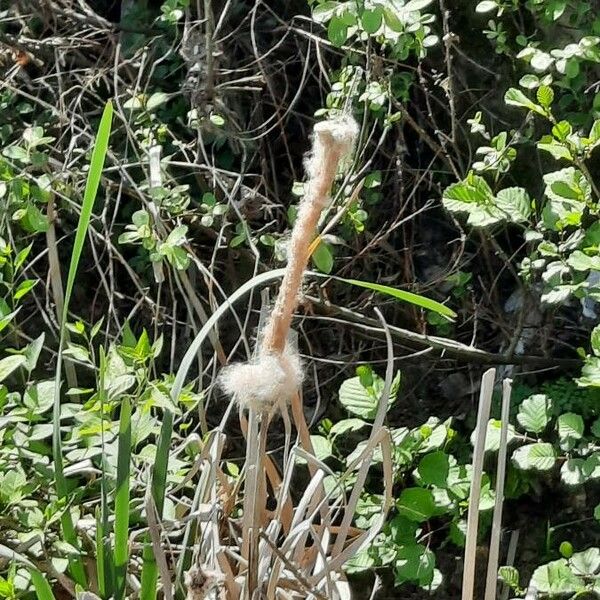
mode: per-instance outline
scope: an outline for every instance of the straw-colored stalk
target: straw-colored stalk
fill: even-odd
[[[303,377],[303,372],[299,357],[288,341],[293,316],[297,306],[304,273],[311,253],[311,246],[322,210],[326,207],[340,161],[351,151],[359,128],[348,116],[319,123],[315,126],[312,152],[306,164],[308,177],[306,193],[300,204],[298,216],[291,235],[286,271],[273,309],[264,329],[261,342],[255,359],[249,363],[234,365],[225,369],[221,377],[222,388],[237,400],[241,409],[247,409],[249,414],[246,453],[246,471],[242,533],[242,556],[247,562],[247,571],[245,597],[252,599],[259,585],[257,579],[261,515],[265,509],[266,495],[264,476],[264,458],[266,451],[266,439],[271,416],[277,407],[289,403],[298,393]]]
[[[500,545],[505,481],[507,457],[507,449],[510,403],[512,388],[512,380],[506,378],[503,382],[500,441],[498,455],[495,498],[495,502],[493,514],[491,535],[488,558],[488,565],[486,581],[485,600],[496,600]]]
[[[479,516],[479,508],[481,489],[481,483],[485,450],[485,443],[495,376],[495,369],[490,369],[483,374],[481,384],[473,461],[472,478],[469,500],[467,523],[462,592],[462,600],[473,600],[476,563],[477,539]]]

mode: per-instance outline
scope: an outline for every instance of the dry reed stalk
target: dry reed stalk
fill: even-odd
[[[517,529],[512,531],[510,536],[508,548],[507,552],[507,556],[505,564],[508,566],[513,566],[516,557],[516,553],[520,532],[521,531]],[[504,585],[502,591],[500,595],[500,600],[507,600],[511,589],[508,585]]]
[[[486,579],[485,600],[496,600],[500,544],[502,518],[502,513],[504,498],[504,489],[506,469],[508,432],[509,420],[510,400],[512,389],[512,380],[504,379],[503,386],[500,440],[498,456],[496,483],[496,494],[493,515],[491,536],[489,548],[487,575]]]
[[[475,577],[477,541],[479,514],[479,506],[481,490],[481,482],[485,449],[485,443],[495,376],[495,369],[486,370],[482,378],[480,393],[473,461],[472,480],[470,491],[467,521],[467,529],[465,547],[464,567],[462,589],[462,600],[473,600]]]
[[[57,241],[55,227],[56,211],[53,197],[48,201],[47,208],[47,215],[49,226],[46,232],[46,238],[48,250],[48,264],[49,262],[48,276],[56,311],[56,317],[59,327],[61,323],[64,301],[64,293],[57,245]],[[78,383],[74,364],[69,359],[64,362],[67,381],[69,388],[74,389],[78,388]],[[70,338],[67,329],[65,332],[65,342],[68,343]],[[79,396],[75,395],[73,400],[77,401]]]

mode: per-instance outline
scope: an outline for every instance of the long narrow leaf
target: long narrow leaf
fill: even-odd
[[[455,312],[446,306],[436,301],[421,295],[380,284],[351,279],[335,278],[349,284],[379,292],[434,312],[451,319],[457,316]]]
[[[129,559],[128,547],[129,525],[130,479],[131,451],[131,402],[126,396],[121,405],[121,410],[118,443],[117,474],[117,485],[115,497],[115,517],[114,532],[115,546],[114,550],[115,570],[115,600],[121,600],[125,599],[127,566]]]
[[[60,426],[60,400],[62,361],[69,304],[73,289],[78,266],[103,168],[109,140],[112,120],[112,104],[109,102],[104,109],[91,158],[90,168],[87,180],[70,263],[60,327],[59,343],[55,377],[53,415],[53,445],[54,475],[57,495],[59,499],[67,498],[68,494],[67,482],[64,474]],[[78,547],[77,537],[70,511],[67,507],[61,517],[61,526],[64,540],[75,547]],[[74,580],[83,587],[87,589],[85,571],[81,558],[70,559],[70,572]]]
[[[152,473],[151,490],[158,517],[162,517],[166,487],[169,452],[173,426],[173,413],[167,409],[164,414]],[[158,574],[158,568],[149,534],[145,540],[143,555],[143,561],[140,600],[155,600]]]
[[[56,600],[49,583],[41,572],[33,568],[29,570],[31,578],[38,600]]]
[[[110,598],[113,594],[114,572],[114,555],[111,545],[111,523],[109,519],[110,508],[108,503],[109,487],[109,479],[106,475],[104,458],[101,462],[101,492],[100,507],[97,517],[96,546],[96,564],[99,594],[102,599]],[[107,399],[106,385],[107,361],[105,349],[100,345],[99,352],[99,372],[97,397],[100,404],[101,415],[105,415],[105,406]],[[106,457],[105,450],[104,423],[101,430],[101,438],[102,456]]]

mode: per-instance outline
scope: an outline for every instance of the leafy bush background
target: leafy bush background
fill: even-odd
[[[226,355],[242,356],[259,322],[260,300],[255,294],[238,317],[245,334],[233,322],[221,327],[213,351],[198,358],[198,386],[191,383],[175,408],[169,398],[172,376],[187,345],[211,311],[253,274],[284,264],[286,239],[302,189],[302,159],[314,119],[350,109],[361,123],[361,137],[349,179],[337,183],[333,206],[346,210],[335,227],[323,235],[313,259],[316,271],[404,288],[445,302],[459,314],[455,321],[380,297],[375,300],[391,325],[402,378],[387,417],[395,436],[396,512],[378,542],[350,570],[379,565],[388,585],[439,587],[440,598],[457,594],[455,557],[461,554],[473,408],[483,364],[501,364],[516,381],[507,516],[534,529],[516,560],[523,573],[513,586],[520,592],[535,572],[540,590],[574,595],[582,586],[597,586],[598,558],[591,549],[583,567],[560,545],[565,539],[582,552],[594,545],[598,530],[598,396],[600,341],[597,316],[599,256],[597,150],[600,139],[600,22],[592,2],[412,1],[211,4],[211,12],[182,0],[113,3],[22,0],[0,11],[3,81],[0,93],[0,198],[2,203],[1,400],[2,543],[56,578],[92,542],[85,529],[102,503],[98,475],[116,479],[119,421],[125,397],[132,405],[132,528],[145,528],[144,492],[155,456],[163,409],[176,412],[176,434],[168,467],[168,486],[185,484],[209,431],[218,426],[225,408],[213,377]],[[336,468],[350,460],[377,392],[377,373],[384,354],[381,330],[354,328],[351,323],[372,324],[372,295],[329,279],[308,284],[297,335],[310,374],[303,392],[318,452]],[[53,478],[50,413],[63,290],[95,132],[107,98],[114,98],[115,116],[109,152],[72,299],[62,403],[63,441],[71,501],[59,502],[49,481]],[[31,594],[30,575],[21,562],[4,561],[0,593],[9,598]],[[76,511],[78,549],[60,537],[58,524],[67,506]],[[376,476],[356,518],[364,526],[379,507]],[[240,477],[240,433],[232,426],[228,456],[232,481]],[[166,501],[165,519],[181,519],[190,489]],[[188,548],[177,561],[178,582],[192,557]],[[347,396],[350,385],[363,402],[359,410]],[[150,175],[160,145],[160,179]],[[555,570],[539,565],[562,560]],[[547,570],[556,579],[540,583]]]

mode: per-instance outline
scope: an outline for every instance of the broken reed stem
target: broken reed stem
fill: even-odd
[[[467,522],[462,589],[462,600],[473,600],[475,576],[477,540],[481,486],[485,448],[485,443],[495,376],[495,369],[486,370],[482,378],[481,384],[472,469],[472,478],[469,499]]]
[[[249,409],[248,432],[246,454],[246,471],[244,492],[242,542],[242,557],[247,560],[247,598],[251,600],[258,585],[257,577],[258,573],[258,536],[260,523],[261,501],[261,463],[261,440],[264,436],[265,427],[260,428],[260,416],[256,410]]]
[[[485,600],[496,600],[497,587],[502,518],[507,455],[507,448],[510,402],[512,387],[512,379],[504,379],[503,385],[500,440],[498,456],[496,483],[496,494],[493,514],[491,536],[489,548],[487,575],[486,579]]]

